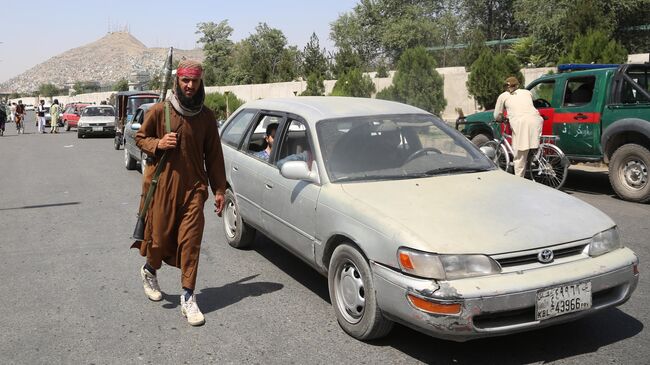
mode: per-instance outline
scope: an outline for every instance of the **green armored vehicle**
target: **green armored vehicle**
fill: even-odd
[[[603,162],[609,164],[609,179],[614,190],[622,199],[638,202],[650,202],[650,179],[648,170],[650,166],[650,63],[640,64],[608,65],[592,65],[571,64],[558,66],[559,73],[542,76],[527,86],[533,95],[535,105],[544,119],[543,134],[560,136],[557,144],[572,162]],[[496,137],[489,124],[493,119],[492,110],[467,116],[456,126],[477,145]]]

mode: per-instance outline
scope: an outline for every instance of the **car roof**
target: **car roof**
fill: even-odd
[[[243,105],[242,108],[257,109],[286,112],[298,115],[312,122],[327,119],[364,116],[376,115],[399,114],[431,114],[423,110],[409,105],[400,103],[378,99],[350,97],[320,96],[299,96],[301,97],[280,98],[262,99],[249,102]]]

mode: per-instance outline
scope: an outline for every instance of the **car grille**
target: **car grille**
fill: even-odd
[[[538,254],[541,249],[540,249],[535,252],[528,252],[524,254],[515,256],[499,258],[495,258],[502,268],[538,263]],[[549,248],[552,249],[554,254],[554,259],[556,259],[573,256],[580,255],[584,250],[587,245],[586,243],[582,243],[569,247],[565,247],[554,249],[553,247]]]
[[[87,125],[92,126],[106,126],[106,123],[90,123]]]

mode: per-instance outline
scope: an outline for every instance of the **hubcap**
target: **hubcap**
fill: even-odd
[[[225,232],[227,236],[231,239],[235,237],[237,228],[237,214],[235,206],[233,201],[228,200],[226,204],[224,215],[224,220]]]
[[[642,189],[648,182],[648,169],[644,162],[640,160],[629,160],[623,168],[623,173],[626,184],[631,187],[635,189]]]
[[[365,290],[363,280],[357,267],[352,262],[348,261],[341,268],[337,275],[337,279],[335,282],[337,296],[336,294],[337,305],[344,318],[350,323],[354,324],[359,322],[363,316],[365,308]]]

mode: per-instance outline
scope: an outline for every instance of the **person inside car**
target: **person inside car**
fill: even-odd
[[[266,134],[264,139],[267,147],[263,150],[255,153],[254,156],[261,159],[265,161],[269,160],[276,132],[278,127],[278,123],[272,123],[266,126]]]

